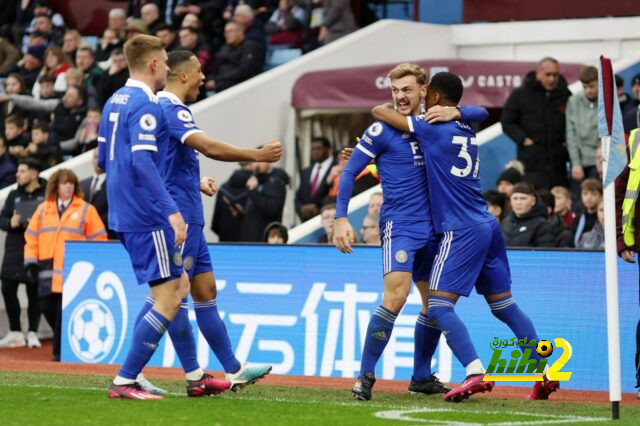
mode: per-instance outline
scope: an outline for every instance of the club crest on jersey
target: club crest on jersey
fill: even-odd
[[[367,131],[370,135],[375,137],[380,135],[382,133],[383,129],[383,128],[382,124],[378,123],[373,123],[368,129]]]
[[[152,114],[146,113],[141,116],[139,123],[141,128],[146,131],[152,131],[157,127],[157,123],[156,119]]]
[[[182,264],[182,257],[180,252],[176,252],[173,256],[173,263],[177,266],[181,266]]]
[[[193,257],[189,256],[183,260],[183,268],[188,271],[189,270],[193,267]]]
[[[192,116],[188,111],[184,110],[180,110],[177,114],[178,119],[179,119],[182,121],[188,122],[192,122],[193,120]]]
[[[404,263],[407,262],[408,258],[406,251],[402,250],[398,250],[395,255],[395,260],[400,263]]]

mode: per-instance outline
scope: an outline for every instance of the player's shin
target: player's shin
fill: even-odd
[[[413,379],[417,381],[424,381],[430,379],[431,375],[431,361],[437,347],[441,332],[432,320],[428,319],[426,314],[421,312],[418,316],[416,323],[414,335],[415,346],[414,355],[414,364]]]
[[[360,374],[361,376],[365,373],[371,373],[375,376],[375,367],[390,338],[397,315],[381,305],[375,311],[368,325],[362,357]]]

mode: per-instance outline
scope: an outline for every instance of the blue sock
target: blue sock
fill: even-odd
[[[520,309],[511,295],[491,302],[490,301],[489,306],[494,316],[507,325],[519,340],[525,338],[528,340],[536,339],[537,342],[539,339],[532,322],[528,316]],[[540,361],[541,358],[533,348],[529,357]],[[531,348],[521,347],[522,351]]]
[[[231,347],[231,343],[224,323],[219,316],[215,299],[203,302],[194,302],[194,307],[199,328],[209,345],[227,373],[233,373],[238,371],[241,366],[240,362],[236,359],[235,355]]]
[[[195,341],[191,324],[188,317],[188,298],[183,298],[181,304],[180,309],[172,321],[168,329],[168,332],[174,347],[185,373],[194,371],[200,368],[197,358],[196,347]]]
[[[446,297],[436,296],[429,297],[427,318],[433,321],[438,328],[444,333],[448,344],[454,354],[461,364],[465,367],[475,360],[479,358],[469,335],[466,327],[454,311],[455,301]]]
[[[128,354],[117,376],[132,380],[135,380],[142,369],[149,360],[157,348],[159,340],[161,339],[169,324],[169,320],[154,310],[150,309],[135,328]]]
[[[432,376],[431,367],[432,357],[437,347],[441,333],[433,321],[428,319],[426,314],[420,312],[417,319],[414,335],[415,346],[414,355],[414,362],[413,379],[417,381],[426,381]]]
[[[147,296],[145,303],[139,312],[134,323],[134,331],[142,319],[153,306],[155,302],[155,301],[151,296]]]
[[[375,375],[375,368],[377,363],[389,340],[397,315],[381,305],[376,308],[370,320],[367,331],[362,357],[360,376],[367,372]]]

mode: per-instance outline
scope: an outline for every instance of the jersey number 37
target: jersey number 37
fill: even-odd
[[[479,172],[479,149],[475,149],[476,153],[475,164],[468,150],[469,144],[477,146],[478,144],[475,137],[469,138],[462,136],[454,136],[451,143],[455,145],[460,145],[460,150],[458,154],[458,157],[464,160],[466,164],[464,168],[459,168],[454,165],[451,168],[450,173],[458,177],[466,177],[473,171],[473,177],[476,178]]]

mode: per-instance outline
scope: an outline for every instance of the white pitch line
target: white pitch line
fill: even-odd
[[[451,408],[421,408],[419,409],[397,410],[388,410],[374,413],[374,416],[383,419],[419,423],[443,425],[450,426],[459,425],[472,426],[485,424],[483,423],[455,421],[423,419],[412,417],[409,414],[424,413],[454,413],[477,414],[493,415],[500,414],[519,415],[523,416],[544,418],[544,420],[526,421],[511,421],[500,423],[491,423],[492,426],[527,425],[560,424],[566,423],[589,422],[598,422],[610,420],[606,418],[560,415],[542,415],[534,413],[514,412],[503,413],[492,411],[466,410],[455,410]]]

